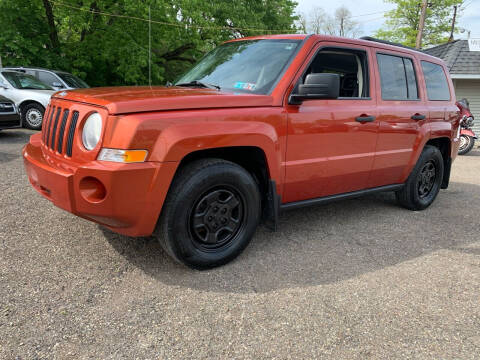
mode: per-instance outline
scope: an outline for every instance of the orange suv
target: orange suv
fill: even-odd
[[[453,88],[446,66],[441,60],[423,53],[370,38],[358,40],[315,35],[280,35],[247,38],[230,41],[213,50],[172,86],[99,88],[57,92],[47,108],[42,133],[33,135],[23,151],[26,171],[33,188],[60,208],[129,236],[156,236],[168,254],[181,263],[199,269],[215,267],[233,260],[248,244],[261,220],[275,228],[279,212],[283,210],[384,191],[394,191],[401,205],[412,210],[424,210],[434,201],[440,189],[448,186],[452,161],[458,152],[460,119]]]

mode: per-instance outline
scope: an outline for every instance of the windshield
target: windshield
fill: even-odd
[[[227,43],[218,47],[205,56],[199,63],[180,78],[175,84],[186,84],[197,81],[207,84],[218,86],[223,89],[260,94],[267,94],[280,76],[285,66],[300,44],[300,40],[251,40]]]
[[[75,88],[89,88],[89,85],[79,78],[71,74],[58,72],[59,73],[55,73],[70,87]]]
[[[47,90],[53,90],[51,87],[43,83],[32,76],[23,73],[13,72],[2,72],[3,77],[15,88],[20,89],[24,89]]]

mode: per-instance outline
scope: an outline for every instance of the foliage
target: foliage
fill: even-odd
[[[149,30],[148,17],[151,6],[152,62],[152,84],[161,84],[174,79],[220,42],[237,37],[269,33],[261,30],[278,30],[270,33],[296,32],[294,10],[297,4],[294,0],[217,0],[210,2],[194,0],[75,0],[0,0],[0,21],[2,28],[0,35],[0,52],[4,66],[36,66],[66,70],[82,77],[92,86],[148,84]],[[119,17],[107,16],[95,12],[113,14]]]
[[[387,40],[401,43],[408,46],[414,47],[416,39],[421,11],[421,1],[417,0],[385,0],[398,6],[395,9],[387,12],[386,28],[378,30],[375,35],[376,37]],[[437,45],[446,42],[448,39],[451,26],[454,5],[461,5],[463,0],[429,0],[426,13],[425,24],[422,40],[423,46]]]

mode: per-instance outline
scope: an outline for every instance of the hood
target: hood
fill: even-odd
[[[43,90],[19,89],[15,89],[11,91],[16,93],[15,96],[19,101],[15,101],[18,103],[28,100],[34,100],[40,103],[45,107],[47,106],[49,102],[51,97],[56,91],[54,90]]]
[[[228,92],[199,88],[175,87],[111,87],[107,88],[92,88],[61,91],[56,93],[53,97],[68,100],[89,104],[98,105],[107,108],[110,114],[122,114],[138,112],[144,112],[168,110],[199,109],[214,108],[237,107],[250,107],[271,106],[273,101],[271,96]]]

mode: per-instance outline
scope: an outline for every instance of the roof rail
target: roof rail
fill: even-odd
[[[407,46],[404,45],[399,43],[392,42],[385,40],[379,39],[372,37],[368,36],[364,36],[359,39],[376,42],[389,45],[405,48],[410,50],[419,51],[421,52],[421,50]]]

